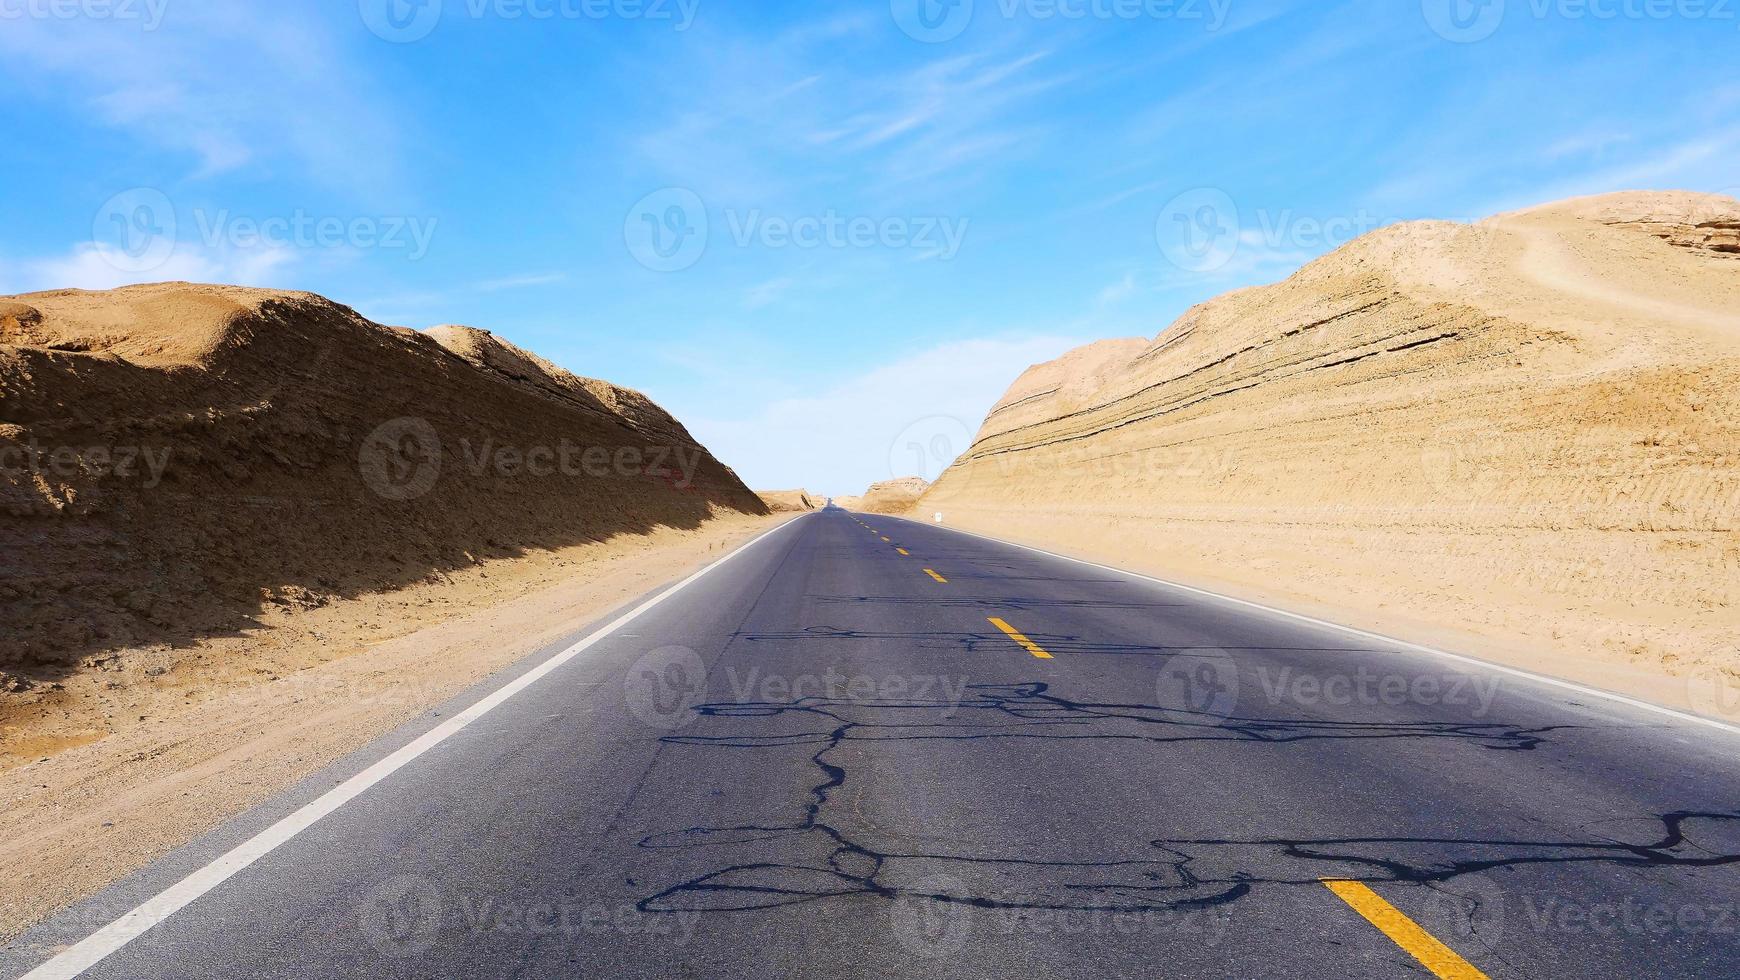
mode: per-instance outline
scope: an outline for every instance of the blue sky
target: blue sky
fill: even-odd
[[[1228,0],[912,0],[833,4],[651,0],[374,0],[267,4],[215,0],[0,0],[0,128],[7,136],[0,193],[0,292],[183,278],[315,290],[388,324],[482,326],[577,371],[642,389],[670,409],[753,485],[855,493],[871,480],[939,468],[1023,367],[1095,338],[1157,334],[1192,304],[1239,286],[1274,281],[1362,230],[1422,216],[1463,219],[1576,194],[1641,187],[1733,192],[1740,172],[1740,0],[1375,0],[1353,3]]]

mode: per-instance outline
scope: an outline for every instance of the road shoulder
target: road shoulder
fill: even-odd
[[[0,795],[7,801],[0,822],[0,863],[21,870],[0,884],[0,936],[9,941],[61,909],[104,888],[255,805],[267,800],[450,698],[527,658],[635,597],[675,581],[799,514],[765,519],[725,518],[688,533],[671,530],[544,555],[532,561],[491,563],[476,570],[479,579],[495,579],[485,591],[478,582],[438,583],[357,600],[374,608],[338,611],[403,625],[397,634],[335,654],[294,671],[248,681],[232,677],[221,688],[182,691],[179,705],[160,695],[147,714],[131,719],[100,740],[70,747],[0,774]],[[322,631],[305,627],[295,637],[318,647]],[[208,655],[223,653],[221,640]]]

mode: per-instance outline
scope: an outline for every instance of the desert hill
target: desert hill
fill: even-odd
[[[1537,207],[1472,224],[1421,222],[1382,228],[1306,266],[1281,284],[1238,291],[1195,307],[1152,340],[1106,340],[1027,371],[988,415],[971,449],[926,492],[918,509],[947,512],[950,524],[1009,534],[1189,580],[1683,703],[1709,698],[1711,672],[1740,669],[1740,533],[1740,201],[1689,192],[1612,194]]]
[[[794,490],[770,491],[757,491],[758,496],[770,511],[778,513],[803,512],[821,509],[825,504],[825,498],[817,498],[802,488]]]
[[[66,290],[0,298],[0,549],[8,558],[0,573],[0,665],[16,686],[78,669],[79,661],[148,642],[184,643],[249,627],[263,608],[308,606],[433,579],[482,561],[667,528],[694,528],[718,513],[766,514],[762,502],[665,412],[640,393],[570,374],[481,330],[452,326],[425,332],[383,326],[314,294],[171,283],[97,292]]]
[[[905,477],[873,483],[863,495],[837,499],[837,503],[845,509],[873,513],[900,514],[910,510],[930,485],[921,477]]]

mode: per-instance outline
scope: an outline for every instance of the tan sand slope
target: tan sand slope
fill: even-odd
[[[841,498],[835,502],[846,509],[870,513],[899,514],[909,512],[930,485],[921,477],[905,477],[872,484],[862,496]]]
[[[313,294],[170,283],[100,292],[62,291],[0,298],[0,551],[9,557],[0,570],[0,666],[15,688],[94,668],[115,652],[156,643],[183,644],[248,628],[272,607],[305,607],[430,580],[485,560],[670,528],[694,528],[718,513],[765,514],[761,501],[667,414],[639,393],[573,375],[479,330],[451,326],[426,333],[382,326]]]
[[[758,496],[771,512],[780,513],[805,512],[821,509],[825,504],[825,498],[816,498],[804,489],[778,491],[757,491]]]
[[[1367,235],[1272,286],[1242,290],[1195,307],[1152,341],[1106,340],[1027,371],[988,416],[973,446],[925,495],[918,509],[945,512],[948,523],[1049,545],[1615,687],[1712,713],[1739,713],[1740,533],[1740,201],[1686,192],[1613,194],[1543,206],[1470,225],[1440,222],[1402,224]]]

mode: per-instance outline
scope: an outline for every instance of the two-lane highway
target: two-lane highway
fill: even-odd
[[[1356,634],[917,522],[828,510],[785,525],[696,578],[407,730],[15,944],[7,965],[95,977],[800,976],[1543,977],[1740,976],[1740,788],[1733,735]]]

